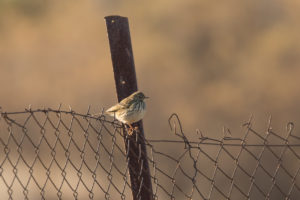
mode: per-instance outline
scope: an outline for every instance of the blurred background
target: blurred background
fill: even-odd
[[[255,0],[246,2],[234,0],[224,2],[204,1],[156,0],[147,2],[98,0],[79,1],[0,0],[0,89],[1,97],[0,104],[5,111],[22,110],[30,104],[34,108],[47,107],[56,108],[61,102],[65,107],[71,106],[76,112],[85,112],[90,104],[96,112],[103,108],[107,108],[117,102],[116,97],[110,53],[104,18],[107,15],[121,15],[129,18],[139,89],[152,98],[148,102],[148,112],[144,120],[147,137],[155,138],[164,136],[160,132],[168,130],[167,118],[174,112],[178,113],[187,132],[194,132],[197,127],[207,134],[219,136],[223,126],[230,128],[232,132],[240,131],[240,125],[253,114],[258,127],[265,127],[269,116],[273,115],[273,126],[280,131],[284,130],[287,122],[299,119],[299,104],[300,100],[299,83],[300,45],[299,2],[291,0],[285,1]]]
[[[90,104],[93,113],[98,113],[102,108],[106,109],[117,102],[111,59],[104,18],[108,15],[121,15],[129,18],[135,63],[139,89],[151,98],[147,102],[148,111],[144,119],[145,132],[147,139],[161,139],[174,138],[168,126],[168,118],[174,112],[179,115],[186,136],[192,140],[198,138],[194,131],[199,128],[205,135],[217,138],[223,137],[222,127],[229,128],[233,136],[243,137],[241,125],[253,114],[255,129],[262,133],[266,131],[269,117],[272,116],[273,131],[286,135],[286,124],[290,121],[295,121],[295,135],[299,129],[300,103],[299,79],[300,69],[300,2],[295,0],[280,1],[276,0],[261,0],[241,1],[237,0],[219,1],[187,1],[177,0],[127,1],[115,0],[61,1],[31,0],[0,0],[0,105],[4,111],[20,111],[31,105],[32,109],[46,107],[57,108],[61,102],[65,110],[70,105],[74,111],[85,114]],[[172,150],[178,147],[164,146]],[[233,167],[229,164],[228,169]]]
[[[21,110],[31,104],[34,109],[42,106],[56,108],[61,103],[79,112],[85,112],[90,104],[96,111],[116,103],[116,97],[112,67],[104,17],[108,15],[121,15],[129,18],[139,89],[152,98],[148,102],[148,111],[144,123],[148,137],[154,137],[162,131],[168,129],[167,119],[174,112],[178,113],[186,131],[193,132],[197,128],[210,135],[219,133],[224,125],[233,131],[240,131],[240,126],[253,113],[257,126],[265,126],[269,116],[273,116],[273,125],[283,130],[287,121],[297,121],[300,115],[299,110],[300,95],[299,90],[300,36],[299,13],[300,3],[292,0],[286,1],[255,0],[246,2],[234,0],[224,2],[204,1],[184,1],[176,0],[140,2],[136,1],[117,1],[101,0],[79,1],[1,0],[0,5],[0,89],[1,97],[0,104],[5,111]]]

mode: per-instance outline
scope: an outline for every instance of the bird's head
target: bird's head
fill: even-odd
[[[142,101],[147,98],[150,98],[146,96],[145,96],[143,92],[138,91],[132,94],[134,99],[137,100]]]

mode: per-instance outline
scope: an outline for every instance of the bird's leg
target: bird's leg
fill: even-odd
[[[128,130],[128,134],[131,135],[133,134],[133,131],[134,129],[132,125],[128,123],[128,126],[131,128]]]

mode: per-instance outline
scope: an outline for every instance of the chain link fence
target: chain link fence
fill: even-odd
[[[88,113],[82,114],[71,111],[45,109],[33,110],[29,109],[21,112],[1,112],[0,125],[0,177],[1,199],[132,199],[127,152],[124,146],[123,127],[120,123],[101,114],[97,116]],[[299,199],[300,193],[300,180],[299,176],[300,162],[300,137],[293,133],[294,123],[287,124],[287,131],[281,134],[273,132],[270,123],[265,134],[254,130],[252,126],[252,120],[244,124],[244,132],[242,136],[235,138],[225,131],[222,139],[208,138],[198,131],[198,141],[191,141],[183,130],[178,116],[174,114],[168,119],[175,138],[174,140],[144,140],[147,146],[149,167],[151,174],[154,199],[238,199],[270,199],[274,200],[291,199]],[[141,156],[136,152],[136,160]],[[136,134],[129,137],[138,137]],[[135,173],[141,173],[142,169]]]

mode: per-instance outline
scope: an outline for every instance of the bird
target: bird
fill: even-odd
[[[106,113],[111,116],[116,118],[116,119],[124,124],[127,124],[130,128],[128,132],[129,135],[132,135],[133,131],[132,123],[134,123],[140,121],[144,116],[146,112],[146,105],[144,101],[146,99],[150,97],[145,96],[143,92],[137,91],[125,98],[117,104],[113,106],[106,110]]]

